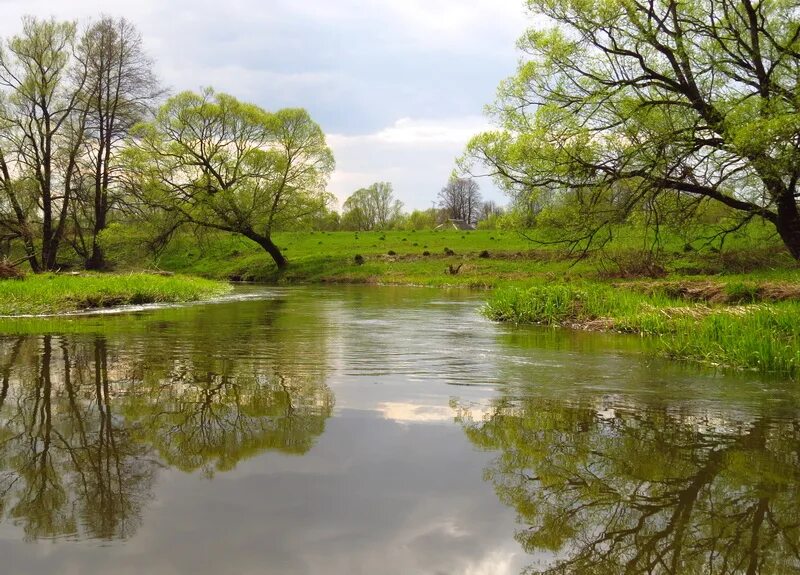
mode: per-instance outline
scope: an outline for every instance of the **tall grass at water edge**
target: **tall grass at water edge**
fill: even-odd
[[[658,353],[675,359],[700,361],[714,365],[780,374],[793,378],[800,377],[800,302],[792,301],[738,305],[715,305],[692,303],[658,294],[650,295],[602,284],[544,285],[527,288],[509,288],[497,290],[484,308],[485,315],[493,320],[517,323],[531,323],[634,333],[653,337]]]

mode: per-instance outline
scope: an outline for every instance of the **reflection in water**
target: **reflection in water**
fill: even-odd
[[[581,400],[572,404],[561,399],[531,398],[497,400],[489,413],[473,417],[468,408],[459,410],[459,418],[470,440],[483,449],[500,452],[485,472],[501,500],[518,512],[518,521],[526,527],[515,534],[525,550],[545,558],[530,568],[530,573],[666,574],[800,573],[800,430],[794,412],[782,417],[773,410],[751,416],[708,409],[677,408],[665,401],[642,405],[621,399]]]
[[[179,348],[164,345],[161,337],[110,339],[103,334],[0,337],[0,514],[23,528],[26,539],[62,537],[114,539],[130,537],[138,527],[159,469],[166,466],[189,472],[200,470],[207,476],[234,468],[239,461],[269,449],[296,454],[307,452],[321,433],[333,407],[333,394],[322,381],[324,342],[286,338],[268,358],[256,353],[261,342],[251,333],[241,333],[241,321],[235,334],[211,329]],[[230,344],[249,348],[249,353],[226,356],[220,351]],[[312,371],[296,363],[295,357],[320,360]]]
[[[4,575],[39,573],[330,573],[436,573],[510,575],[523,570],[578,574],[655,573],[800,573],[800,427],[798,387],[749,375],[734,377],[663,363],[641,353],[640,339],[544,329],[517,329],[488,322],[476,312],[483,295],[417,289],[348,288],[239,289],[259,297],[240,301],[104,316],[0,322],[0,328],[20,335],[0,335],[0,547]],[[19,541],[62,538],[33,546]]]

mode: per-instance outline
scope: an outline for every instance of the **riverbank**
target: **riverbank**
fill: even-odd
[[[772,239],[760,237],[762,229],[754,229],[739,237],[728,239],[724,250],[693,248],[677,236],[669,239],[657,255],[642,252],[643,241],[633,230],[628,237],[620,238],[605,251],[579,260],[563,246],[539,244],[512,230],[345,232],[288,232],[276,234],[275,241],[289,261],[288,269],[278,270],[263,249],[247,239],[225,233],[206,233],[198,237],[188,234],[178,235],[160,256],[156,264],[162,269],[217,279],[288,285],[326,283],[416,285],[421,286],[491,288],[534,281],[569,282],[580,280],[615,281],[654,277],[661,279],[739,274],[766,278],[787,277],[800,279],[800,270],[785,250]],[[140,267],[151,262],[133,262],[133,267]]]
[[[491,296],[484,310],[486,316],[497,321],[540,324],[599,331],[614,331],[652,337],[658,353],[673,359],[695,361],[717,366],[779,374],[796,379],[800,374],[800,302],[796,300],[797,286],[755,282],[748,284],[738,282],[718,284],[716,290],[707,285],[706,291],[714,297],[698,297],[699,291],[674,291],[675,283],[665,283],[660,288],[653,284],[606,285],[595,283],[568,285],[538,285],[525,288],[515,287],[498,290]]]
[[[291,264],[286,270],[277,270],[264,250],[248,240],[226,233],[179,234],[155,262],[134,260],[126,264],[133,269],[155,264],[172,272],[221,280],[251,281],[275,285],[336,284],[403,285],[497,289],[486,308],[490,318],[502,321],[566,326],[581,329],[616,331],[653,337],[660,353],[669,357],[731,367],[800,376],[800,306],[800,266],[762,228],[754,227],[727,239],[724,247],[692,246],[676,235],[668,238],[656,254],[641,249],[642,239],[634,228],[600,253],[578,260],[563,247],[538,244],[516,231],[490,230],[466,231],[459,230],[366,232],[284,232],[274,237]],[[65,295],[63,303],[48,301],[53,291],[47,289],[43,299],[33,295],[24,306],[15,303],[3,313],[53,313],[128,303],[201,299],[196,293],[172,295],[135,290],[120,298],[112,290]],[[159,276],[146,276],[149,284]]]
[[[635,227],[618,236],[603,252],[578,260],[563,247],[533,242],[515,231],[491,230],[465,231],[454,230],[424,231],[282,233],[275,239],[290,262],[288,270],[278,272],[261,250],[246,240],[217,233],[198,239],[185,236],[172,243],[160,260],[162,268],[212,277],[261,281],[276,284],[340,283],[389,284],[496,289],[487,306],[487,315],[494,320],[630,333],[652,337],[659,353],[670,358],[800,377],[800,268],[767,228],[753,225],[727,238],[723,247],[689,243],[677,234],[666,237],[657,253],[641,247],[646,244]]]
[[[38,315],[43,314],[61,314],[91,309],[150,303],[173,303],[203,300],[223,294],[231,288],[225,282],[181,275],[167,276],[145,273],[117,274],[99,274],[83,273],[78,275],[51,274],[29,275],[22,279],[12,279],[0,280],[0,316]]]

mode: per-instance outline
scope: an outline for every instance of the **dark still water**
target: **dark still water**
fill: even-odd
[[[0,338],[0,553],[2,574],[285,574],[437,574],[498,575],[527,572],[592,574],[699,573],[800,573],[800,393],[794,384],[744,375],[727,376],[650,359],[639,339],[495,325],[479,317],[480,294],[404,288],[240,288],[234,301],[70,319],[4,321]]]

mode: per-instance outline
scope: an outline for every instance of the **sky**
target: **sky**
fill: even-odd
[[[523,0],[259,0],[0,0],[0,36],[6,38],[19,32],[23,14],[86,21],[102,14],[127,18],[138,27],[162,83],[173,93],[208,86],[271,110],[286,107],[305,107],[326,133],[338,165],[328,186],[341,202],[355,190],[377,181],[392,182],[396,195],[409,210],[429,208],[454,168],[454,161],[472,135],[490,127],[482,107],[493,101],[498,82],[514,73],[519,57],[515,44],[530,23]],[[479,181],[484,197],[503,203],[505,199],[488,180]]]

